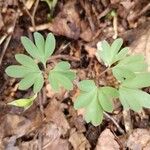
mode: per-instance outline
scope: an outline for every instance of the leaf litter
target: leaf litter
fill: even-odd
[[[91,125],[85,123],[82,116],[83,111],[78,114],[72,107],[72,98],[79,94],[75,87],[69,94],[64,91],[63,90],[59,96],[52,93],[48,93],[43,104],[44,114],[44,118],[41,117],[41,113],[39,109],[39,101],[35,101],[32,107],[24,112],[19,112],[16,108],[14,112],[13,110],[3,104],[9,102],[13,99],[25,97],[29,96],[31,92],[30,90],[26,93],[16,90],[17,81],[12,81],[5,76],[1,81],[6,83],[1,95],[1,99],[0,108],[2,108],[0,112],[1,126],[0,142],[1,149],[40,149],[40,147],[47,149],[63,149],[67,150],[74,149],[114,149],[112,148],[119,149],[122,145],[131,149],[149,149],[149,131],[146,129],[135,129],[143,125],[144,121],[136,118],[141,118],[141,114],[131,112],[131,122],[133,125],[134,131],[130,133],[128,138],[124,135],[118,134],[118,130],[111,121],[104,119],[102,125],[96,128]],[[60,54],[64,54],[78,57],[82,61],[78,62],[71,62],[71,67],[77,70],[80,78],[76,80],[97,78],[99,83],[102,85],[106,84],[103,78],[110,78],[112,81],[106,81],[114,85],[114,81],[110,77],[110,74],[104,74],[99,80],[98,75],[106,68],[95,60],[95,55],[96,43],[100,40],[106,39],[111,42],[114,34],[112,20],[111,16],[109,19],[109,10],[115,9],[118,15],[118,24],[117,28],[119,36],[123,37],[126,43],[125,44],[131,49],[132,53],[143,53],[148,63],[149,61],[149,24],[148,20],[149,16],[148,9],[143,14],[142,8],[146,8],[150,1],[146,0],[141,2],[137,1],[123,1],[111,0],[110,2],[105,0],[101,2],[97,0],[93,1],[83,1],[79,2],[75,1],[59,1],[56,7],[56,14],[54,14],[54,19],[49,23],[44,22],[48,12],[47,6],[40,1],[35,18],[37,30],[41,30],[42,35],[46,35],[48,33],[45,29],[50,30],[58,36],[58,42],[62,43],[66,40],[71,41],[71,46],[67,49],[62,50]],[[27,34],[27,30],[31,25],[25,10],[21,4],[21,14],[11,42],[8,48],[2,63],[3,68],[9,64],[16,64],[16,62],[12,60],[12,55],[24,50],[20,48],[18,39],[23,33]],[[0,6],[2,19],[0,27],[0,32],[1,36],[5,40],[4,36],[10,28],[13,21],[13,17],[7,17],[16,13],[15,8],[18,8],[18,3],[11,1],[7,2],[3,2]],[[116,116],[118,124],[124,127],[124,122],[120,107],[113,112],[112,116]],[[145,110],[147,122],[149,122],[149,110]],[[121,138],[122,136],[126,144],[121,144]],[[135,14],[138,14],[139,18],[135,18]],[[4,74],[1,69],[2,78]],[[32,7],[28,10],[32,12]],[[103,16],[99,19],[96,19],[100,16]],[[42,95],[43,101],[45,95]],[[148,123],[145,127],[146,128],[148,128]],[[47,89],[50,91],[49,86]]]

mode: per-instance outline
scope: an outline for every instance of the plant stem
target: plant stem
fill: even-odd
[[[100,73],[99,77],[100,77],[108,71],[112,69],[108,67],[109,68],[105,69],[102,73]]]

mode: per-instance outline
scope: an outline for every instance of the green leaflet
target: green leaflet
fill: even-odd
[[[113,98],[117,98],[119,95],[117,90],[111,87],[101,87],[103,88],[99,88],[98,97],[100,103],[103,109],[108,112],[112,112],[113,110],[113,101],[112,103]]]
[[[48,4],[50,10],[54,9],[58,1],[59,0],[41,0],[44,1]]]
[[[143,72],[147,71],[147,64],[145,63],[144,56],[140,55],[135,55],[131,56],[128,56],[123,59],[124,60],[119,61],[119,63],[115,66],[125,68],[134,72]]]
[[[48,79],[53,89],[53,90],[58,91],[59,91],[61,87],[63,87],[68,90],[74,89],[73,88],[73,86],[72,81],[73,81],[75,77],[75,73],[70,70],[70,64],[67,62],[61,62],[57,64],[54,69],[49,72],[49,75]]]
[[[95,81],[89,80],[84,80],[80,82],[78,86],[81,91],[88,92],[96,88],[96,86],[94,82]]]
[[[122,104],[125,109],[129,109],[130,108],[135,111],[139,111],[143,108],[142,107],[150,108],[150,95],[148,93],[144,92],[141,90],[139,89],[141,88],[150,86],[150,73],[146,72],[148,73],[139,73],[133,78],[127,79],[123,81],[119,89],[119,98]]]
[[[26,55],[22,54],[16,54],[15,57],[18,62],[25,67],[30,68],[33,70],[38,71],[39,71],[39,67],[38,66],[32,58]]]
[[[26,76],[26,75],[31,73],[34,71],[29,68],[23,66],[15,65],[10,65],[12,66],[8,66],[5,71],[7,74],[8,75],[11,77],[18,78],[22,78]]]
[[[83,108],[85,109],[85,113],[84,115],[86,122],[90,122],[94,125],[96,126],[100,124],[102,121],[103,117],[103,113],[104,111],[111,112],[113,111],[113,105],[112,100],[113,98],[117,98],[118,96],[119,95],[117,90],[111,87],[105,87],[99,88],[95,85],[94,81],[90,80],[84,80],[80,82],[78,86],[80,90],[80,94],[79,95],[76,99],[75,103],[74,104],[74,108],[77,109]]]
[[[30,39],[24,36],[22,36],[21,39],[21,41],[23,45],[26,50],[32,57],[37,59],[41,61],[41,56],[38,49]]]
[[[26,50],[33,58],[37,59],[41,62],[42,62],[45,67],[46,62],[49,57],[50,56],[51,56],[54,51],[56,43],[54,35],[51,33],[48,34],[46,40],[46,42],[43,37],[40,33],[36,32],[34,34],[35,45],[29,38],[25,37],[21,37],[21,41],[23,45]]]
[[[122,82],[123,81],[126,79],[131,79],[136,76],[137,73],[143,72],[147,71],[147,65],[144,60],[144,57],[141,55],[137,55],[133,56],[128,56],[118,62],[118,64],[112,68],[113,75],[117,78],[116,79]]]
[[[112,71],[114,76],[117,80],[122,82],[123,81],[126,79],[134,78],[135,77],[135,73],[130,70],[123,67],[118,67],[116,66],[112,68]]]
[[[141,110],[142,108],[143,107],[150,108],[150,95],[145,92],[142,91],[138,89],[131,89],[126,87],[123,87],[119,88],[119,97],[121,102],[125,109],[129,109],[130,108],[135,111],[136,111],[136,112]]]
[[[56,41],[54,35],[51,33],[50,32],[47,36],[45,43],[45,57],[44,57],[46,62],[46,60],[47,60],[49,56],[51,56],[54,51],[56,45]]]
[[[107,41],[103,40],[105,41],[99,42],[98,41],[97,48],[97,53],[96,55],[99,61],[101,58],[106,66],[110,66],[110,65],[111,51],[110,53],[111,48]]]
[[[93,99],[90,104],[86,107],[85,116],[84,116],[87,123],[91,122],[94,126],[97,126],[102,122],[103,118],[103,110],[100,104],[99,103],[97,98],[96,95],[93,97]]]
[[[98,43],[97,46],[97,50],[96,55],[99,61],[102,59],[105,65],[110,67],[113,64],[118,61],[123,59],[125,56],[126,58],[126,56],[128,52],[128,48],[124,48],[121,50],[120,50],[123,43],[123,40],[120,38],[117,39],[113,42],[111,46],[109,45],[107,41],[104,40],[104,41]]]
[[[125,80],[122,84],[122,86],[130,88],[142,88],[150,86],[150,73],[146,72],[148,73],[142,73],[138,74],[137,73],[135,77],[128,80]]]
[[[32,86],[33,85],[34,85],[33,88],[34,93],[38,93],[41,89],[43,87],[44,81],[43,77],[41,73],[33,73],[26,75],[19,83],[19,89],[22,90],[26,90]]]
[[[77,98],[74,104],[75,109],[84,108],[88,106],[91,102],[95,96],[97,96],[97,93],[98,89],[94,82],[95,81],[89,80],[84,80],[78,83],[80,84],[78,86],[81,92],[79,96]],[[91,88],[90,86],[91,83]],[[97,97],[95,98],[97,99]]]
[[[22,108],[27,109],[34,103],[32,102],[36,99],[37,95],[36,93],[33,97],[26,99],[21,99],[15,100],[7,104],[10,105],[11,105],[19,107],[24,107]]]
[[[19,54],[15,55],[16,60],[22,65],[13,65],[6,68],[6,70],[5,70],[8,75],[12,77],[19,78],[23,78],[19,83],[19,89],[21,90],[25,90],[29,88],[33,85],[34,85],[33,88],[34,93],[38,93],[41,89],[44,83],[44,79],[43,78],[42,73],[39,68],[38,66],[31,57],[28,56],[23,54]]]

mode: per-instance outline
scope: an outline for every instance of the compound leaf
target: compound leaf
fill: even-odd
[[[96,55],[99,61],[100,60],[102,59],[105,65],[110,67],[113,64],[118,61],[122,59],[126,56],[128,52],[128,48],[124,48],[121,50],[120,50],[123,43],[123,40],[120,38],[117,39],[113,42],[111,46],[109,45],[107,41],[98,42],[97,46],[97,50]]]
[[[74,104],[74,108],[77,109],[83,108],[85,109],[85,113],[84,115],[86,122],[90,122],[94,125],[96,126],[100,124],[102,122],[103,116],[103,112],[105,111],[112,112],[113,110],[113,106],[112,99],[118,97],[119,95],[117,90],[111,87],[105,87],[99,88],[95,85],[94,81],[90,80],[84,80],[80,82],[78,86],[80,90],[80,93],[76,99]]]
[[[24,36],[22,38],[21,36],[21,41],[26,50],[33,58],[37,59],[44,64],[45,67],[45,65],[47,60],[49,56],[51,56],[54,51],[56,45],[56,41],[54,35],[51,33],[48,34],[46,40],[47,41],[45,41],[43,36],[40,33],[36,32],[35,31],[34,36],[35,44],[28,38]]]

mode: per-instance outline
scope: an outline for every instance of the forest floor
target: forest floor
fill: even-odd
[[[124,39],[124,46],[128,46],[131,53],[140,53],[144,54],[146,61],[150,64],[150,0],[59,0],[56,5],[53,11],[49,9],[47,3],[39,0],[0,0],[0,88],[0,150],[85,150],[92,149],[101,150],[117,150],[121,149],[142,150],[150,150],[150,109],[144,109],[140,112],[127,111],[123,109],[119,102],[115,105],[113,113],[107,115],[103,120],[102,124],[96,127],[91,124],[84,121],[82,114],[82,110],[75,110],[73,106],[73,102],[79,91],[75,88],[69,92],[54,93],[48,83],[45,83],[41,93],[31,107],[25,111],[17,107],[7,105],[7,103],[16,99],[29,97],[32,93],[32,89],[25,91],[18,90],[18,80],[8,77],[5,72],[6,67],[16,63],[14,55],[18,53],[25,53],[25,52],[20,40],[21,36],[25,35],[32,39],[32,33],[37,30],[45,37],[50,31],[54,34],[57,42],[54,54],[56,63],[61,60],[67,60],[71,64],[71,68],[78,74],[78,81],[85,79],[96,79],[99,74],[105,69],[104,65],[98,62],[95,56],[96,46],[97,42],[105,39],[111,43],[115,38],[120,37]],[[99,80],[113,86],[112,76],[106,73]],[[150,88],[146,88],[145,91],[150,92]],[[50,19],[50,13],[54,16]]]

